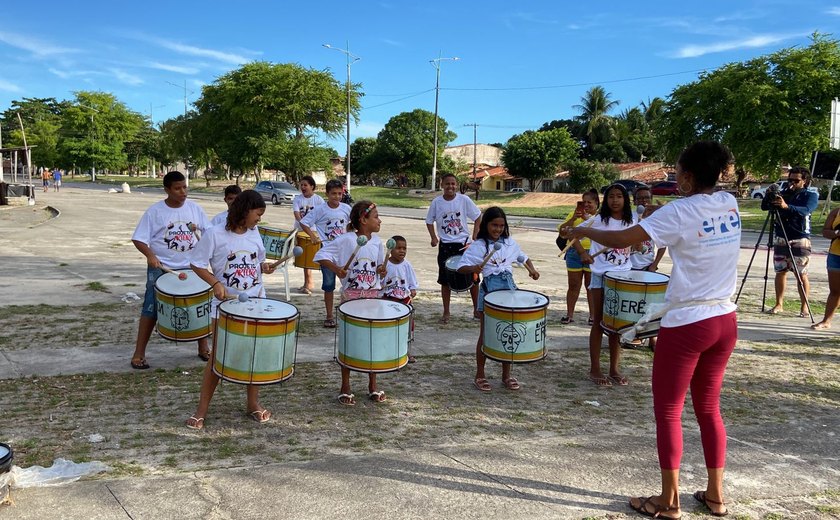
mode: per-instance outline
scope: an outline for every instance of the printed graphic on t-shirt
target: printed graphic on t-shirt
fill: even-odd
[[[704,219],[698,231],[699,242],[701,246],[705,247],[716,246],[725,244],[740,240],[740,219],[737,208],[732,208],[722,215],[712,216]]]
[[[259,275],[257,253],[244,250],[229,253],[226,263],[223,277],[227,286],[233,288],[244,291],[261,283]]]
[[[346,219],[342,217],[343,218],[337,219],[331,219],[327,220],[325,225],[326,237],[326,241],[332,241],[345,232],[347,224]]]
[[[301,216],[301,219],[307,215],[308,213],[314,209],[314,205],[308,205],[306,206],[302,206],[299,211]]]
[[[367,257],[356,257],[348,269],[347,281],[349,289],[371,289],[376,287],[377,278],[376,269],[376,259]]]
[[[394,276],[390,276],[385,281],[385,285],[384,296],[402,300],[410,296],[410,292],[407,281],[405,278]]]
[[[609,249],[602,254],[607,262],[613,265],[618,266],[622,266],[630,261],[631,248],[623,248],[621,249]]]
[[[191,228],[195,225],[191,222],[176,221],[174,222],[169,222],[163,236],[163,240],[167,249],[180,252],[184,252],[192,250],[197,241],[194,233]]]
[[[464,230],[463,224],[461,218],[461,211],[454,211],[456,212],[443,213],[442,218],[442,224],[441,229],[443,233],[449,236],[457,236],[463,232]]]

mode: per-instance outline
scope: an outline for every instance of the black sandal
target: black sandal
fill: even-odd
[[[721,505],[725,505],[725,502],[720,502],[709,499],[705,496],[705,491],[697,491],[692,495],[697,501],[705,505],[709,509],[711,516],[722,517],[727,516],[729,513],[728,509],[724,509],[724,511],[717,513],[711,510],[709,504]]]
[[[666,507],[655,504],[652,500],[656,496],[651,496],[647,498],[637,497],[640,502],[638,507],[633,506],[632,502],[628,502],[628,505],[635,511],[645,516],[655,518],[661,518],[671,520],[679,520],[681,516],[672,517],[668,516],[662,516],[662,513],[678,510],[678,507]],[[649,504],[654,507],[654,511],[649,511],[646,506]]]
[[[565,325],[566,324],[574,323],[574,320],[572,319],[568,316],[563,316],[560,321],[560,323]]]

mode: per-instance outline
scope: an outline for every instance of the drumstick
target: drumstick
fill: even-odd
[[[350,257],[342,269],[346,271],[362,246],[364,246],[367,242],[367,238],[363,235],[358,236],[356,243],[357,244],[353,252]]]
[[[249,301],[249,297],[247,293],[243,291],[237,291],[229,287],[225,287],[225,299],[227,300],[238,299],[238,301],[244,303]]]
[[[293,257],[297,257],[303,254],[303,249],[299,246],[295,246],[292,251],[292,253],[268,265],[271,269],[275,268],[288,260]]]
[[[396,247],[396,242],[393,238],[389,238],[385,244],[386,248],[384,263],[387,266],[392,250]]]
[[[523,255],[519,255],[517,258],[517,262],[522,265],[528,270],[530,276],[533,272],[526,262],[526,257]]]
[[[567,252],[570,248],[574,246],[574,244],[580,241],[580,239],[576,237],[570,241],[569,242],[565,248],[561,251],[560,256],[561,256]],[[595,221],[594,220],[592,221],[583,227],[590,227],[593,225]],[[558,232],[559,232],[561,228],[561,224],[558,224]]]
[[[178,272],[166,267],[161,264],[160,269],[165,272],[177,275],[178,279],[183,281],[183,280],[187,280],[188,276],[186,272]]]
[[[191,223],[189,226],[190,229],[194,234],[199,242],[201,239],[201,233],[200,231],[194,223]]]
[[[495,252],[499,251],[503,247],[499,242],[495,242],[484,258],[482,262],[479,267],[481,270],[487,264]]]
[[[603,247],[603,248],[596,252],[595,254],[591,255],[593,258],[598,256],[601,254],[605,253],[613,248],[607,247]]]

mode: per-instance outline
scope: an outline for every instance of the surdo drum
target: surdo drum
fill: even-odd
[[[399,302],[377,299],[359,299],[345,302],[338,307],[337,348],[336,360],[341,365],[351,370],[372,373],[395,371],[403,367],[408,361],[408,346],[410,334],[410,307]]]
[[[451,290],[457,292],[462,292],[470,289],[474,283],[472,274],[463,274],[458,272],[458,265],[463,255],[455,255],[448,258],[445,263],[446,271],[446,281]]]
[[[650,304],[659,303],[664,303],[669,276],[663,274],[645,271],[614,271],[605,273],[604,278],[604,291],[603,316],[601,326],[607,332],[620,334],[636,324],[644,314]],[[646,324],[635,336],[640,339],[653,337],[658,334],[661,319],[656,319]]]
[[[296,245],[301,247],[303,249],[303,253],[295,257],[294,264],[297,267],[306,269],[319,270],[321,265],[314,261],[314,257],[321,247],[321,242],[314,243],[309,235],[304,232],[298,232],[296,236]]]
[[[281,382],[291,377],[294,372],[297,342],[297,331],[300,314],[294,305],[266,298],[251,298],[247,301],[228,300],[221,303],[218,308],[218,317],[216,323],[214,355],[212,365],[214,373],[225,380],[236,383],[261,385]]]
[[[499,362],[526,363],[543,359],[547,355],[546,340],[546,321],[549,298],[541,293],[523,290],[501,290],[486,294],[484,298],[484,334],[482,352],[489,358]]]
[[[157,331],[163,337],[172,341],[183,342],[196,340],[209,336],[212,331],[210,305],[212,294],[212,287],[199,277],[191,270],[180,270],[172,273],[166,273],[159,277],[155,283],[157,318]],[[178,279],[181,272],[187,275],[185,280]]]
[[[267,260],[278,260],[282,259],[283,246],[293,231],[266,226],[258,226],[258,230],[261,236],[266,253]]]

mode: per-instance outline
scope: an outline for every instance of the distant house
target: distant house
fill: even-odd
[[[466,144],[464,145],[453,146],[445,148],[443,153],[457,162],[461,162],[472,165],[474,161],[478,164],[482,164],[492,166],[500,166],[502,149],[494,146],[483,144]]]

